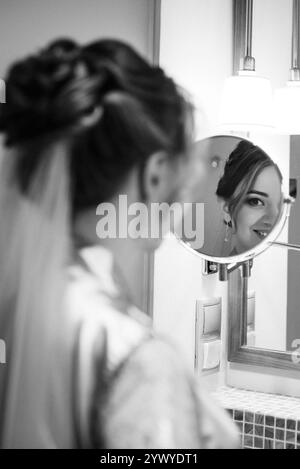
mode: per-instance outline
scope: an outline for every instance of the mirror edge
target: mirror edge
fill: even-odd
[[[269,368],[281,370],[292,371],[299,373],[298,380],[300,377],[300,363],[293,362],[293,352],[287,352],[270,350],[247,346],[242,343],[243,332],[242,325],[248,323],[242,320],[245,313],[243,308],[244,294],[245,289],[243,283],[249,279],[242,278],[239,269],[229,275],[228,288],[228,310],[231,312],[228,316],[228,362],[234,364],[246,365],[264,368]],[[235,293],[241,292],[240,296]]]

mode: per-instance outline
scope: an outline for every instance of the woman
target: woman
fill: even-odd
[[[219,182],[216,194],[223,204],[224,222],[226,226],[225,243],[227,247],[227,255],[236,255],[250,250],[262,241],[270,232],[274,226],[279,216],[282,202],[282,176],[278,167],[268,155],[258,147],[243,139],[230,155],[226,163],[223,175]]]
[[[113,40],[103,40],[82,47],[69,40],[58,40],[39,53],[15,64],[7,77],[7,104],[1,108],[0,124],[7,148],[0,187],[1,220],[0,247],[1,284],[0,299],[0,329],[8,350],[7,366],[0,368],[1,446],[5,448],[128,448],[227,447],[235,444],[234,432],[224,415],[209,402],[187,371],[171,345],[153,335],[148,319],[141,312],[141,267],[145,252],[153,250],[159,244],[158,240],[104,236],[99,240],[98,205],[109,201],[117,208],[119,194],[127,195],[128,203],[172,202],[180,191],[187,161],[189,107],[173,83],[160,68],[152,67],[127,45]]]

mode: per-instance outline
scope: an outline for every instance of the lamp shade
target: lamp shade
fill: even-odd
[[[289,81],[285,87],[276,91],[275,94],[275,123],[277,132],[284,134],[293,135],[300,135],[300,81]]]
[[[274,127],[273,116],[273,97],[271,85],[268,79],[257,76],[255,72],[244,71],[240,71],[238,75],[228,78],[225,83],[221,106],[220,117],[220,125],[225,129],[230,130],[249,131],[247,130],[271,129]]]

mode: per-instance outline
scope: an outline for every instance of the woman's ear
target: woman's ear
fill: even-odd
[[[222,210],[225,224],[230,227],[233,225],[231,215],[230,215],[228,206],[227,202],[222,201]]]
[[[228,207],[227,202],[222,199],[218,197],[218,200],[221,205],[222,212],[224,217],[228,217],[229,215],[229,211]]]
[[[226,202],[224,202],[223,205],[223,211],[225,215],[229,215],[229,210],[228,206]]]
[[[233,219],[231,214],[230,213],[228,205],[228,202],[220,198],[217,199],[221,202],[221,205],[223,217],[224,222],[227,227],[231,228],[233,234],[234,234],[236,229],[234,219]]]
[[[166,152],[161,151],[153,154],[147,160],[144,171],[143,184],[143,188],[147,201],[160,203],[161,202],[169,202],[171,198],[171,194],[173,194],[177,179],[176,171]]]

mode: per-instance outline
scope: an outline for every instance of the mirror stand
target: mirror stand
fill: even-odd
[[[203,275],[210,275],[214,274],[219,273],[219,280],[223,282],[228,281],[228,275],[236,270],[241,267],[242,269],[242,277],[245,279],[251,277],[251,271],[253,264],[253,259],[250,260],[233,264],[220,264],[205,260],[204,259],[204,264]]]

